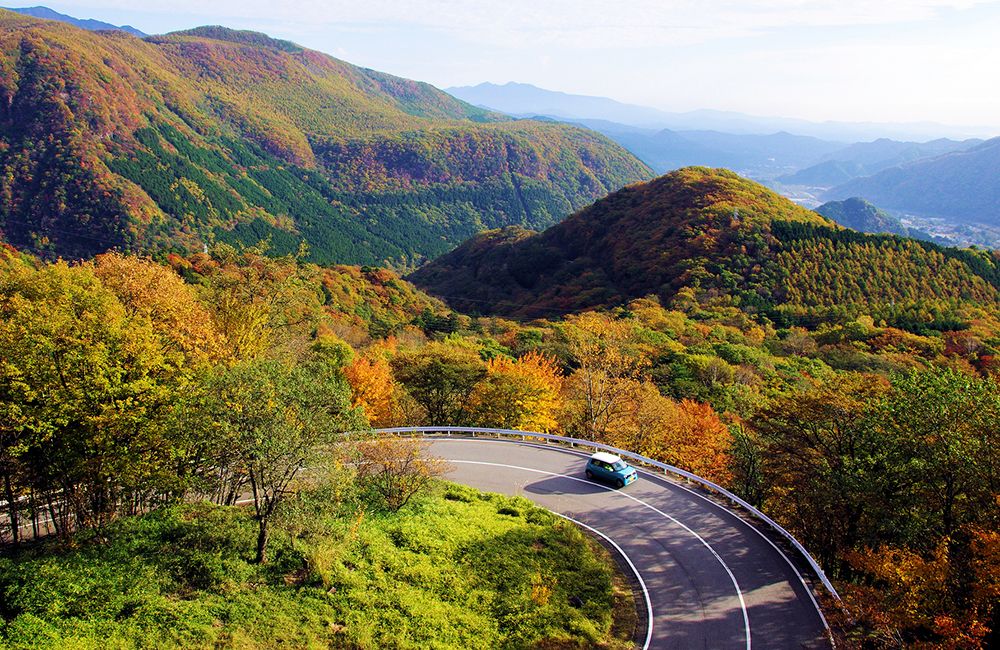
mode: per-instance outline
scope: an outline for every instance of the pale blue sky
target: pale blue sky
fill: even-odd
[[[817,120],[902,122],[927,120],[952,124],[1000,127],[1000,0],[503,0],[481,1],[441,0],[174,0],[168,3],[143,0],[0,1],[8,6],[44,5],[81,18],[94,18],[158,33],[210,23],[263,31],[358,64],[441,86],[517,81],[568,92],[599,95],[674,111],[707,108]]]

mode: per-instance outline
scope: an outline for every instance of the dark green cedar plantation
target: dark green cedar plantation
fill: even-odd
[[[817,320],[868,315],[908,329],[948,328],[953,309],[962,303],[996,307],[1000,275],[996,253],[954,249],[896,236],[864,234],[841,228],[833,222],[731,172],[692,167],[617,192],[539,234],[515,227],[484,233],[411,275],[412,281],[461,310],[536,318],[591,308],[613,306],[647,295],[657,295],[664,303],[687,296],[709,303],[729,304],[764,315],[780,325],[815,324]]]
[[[305,240],[315,262],[410,264],[441,253],[482,230],[515,224],[536,228],[547,226],[614,189],[648,176],[649,170],[629,153],[597,133],[560,124],[512,120],[463,103],[428,85],[361,68],[265,35],[212,27],[141,39],[119,32],[97,33],[0,10],[0,223],[7,242],[47,253],[84,257],[114,247],[130,250],[196,249],[213,240],[254,243],[268,237],[275,253],[295,252]]]

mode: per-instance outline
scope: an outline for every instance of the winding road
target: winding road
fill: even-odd
[[[525,497],[588,528],[605,538],[627,558],[641,585],[651,623],[644,645],[649,648],[759,649],[768,648],[831,648],[822,616],[792,561],[758,530],[725,507],[680,484],[639,469],[639,480],[619,491],[585,479],[583,471],[587,453],[566,448],[498,439],[428,438],[431,453],[451,462],[449,479],[483,490]]]

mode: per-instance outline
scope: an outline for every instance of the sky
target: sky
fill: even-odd
[[[69,0],[6,2],[6,6],[44,5],[66,14],[133,26],[150,34],[212,24],[261,31],[357,64],[442,87],[515,81],[566,92],[601,96],[675,112],[705,108],[821,121],[894,122],[929,121],[961,126],[1000,127],[1000,0],[170,0]]]

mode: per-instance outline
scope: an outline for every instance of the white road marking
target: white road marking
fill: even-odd
[[[609,488],[584,479],[554,472],[506,464],[481,461],[474,461],[446,459],[449,463],[478,465],[502,467],[564,478],[604,489],[632,500],[673,522],[695,537],[702,545],[710,551],[727,573],[735,589],[739,599],[744,623],[747,650],[751,650],[751,636],[749,618],[744,597],[737,580],[731,570],[721,557],[709,543],[696,532],[675,518],[652,505],[627,493]]]
[[[640,467],[634,467],[637,471],[652,478],[664,481],[677,488],[683,490],[713,506],[754,532],[771,546],[789,566],[800,582],[814,607],[824,627],[827,631],[830,642],[836,648],[831,629],[825,616],[819,604],[804,577],[788,556],[769,538],[758,529],[722,505],[702,494],[675,481],[671,480],[666,476]],[[587,458],[590,454],[567,448],[528,442],[519,442],[507,440],[495,441],[509,444],[534,447],[540,449],[556,450]]]
[[[639,571],[630,558],[620,546],[616,542],[603,532],[584,523],[561,513],[549,510],[554,514],[575,524],[601,537],[614,547],[619,554],[623,557],[631,569],[637,579],[642,590],[646,606],[647,618],[647,628],[646,635],[642,650],[647,650],[651,643],[653,624],[653,616],[651,600],[647,587]]]
[[[832,635],[832,631],[820,606],[804,577],[785,552],[757,528],[722,505],[702,494],[675,481],[664,475],[653,472],[644,468],[636,467],[637,471],[655,479],[667,482],[672,486],[685,491],[708,503],[751,530],[774,548],[791,569],[798,579],[814,607],[817,614],[827,632],[828,639],[833,647],[837,647]],[[560,446],[548,445],[524,441],[520,442],[511,440],[491,439],[482,439],[481,441],[495,442],[563,452],[586,458],[591,454]],[[465,441],[476,440],[472,438],[443,438],[439,441]]]

